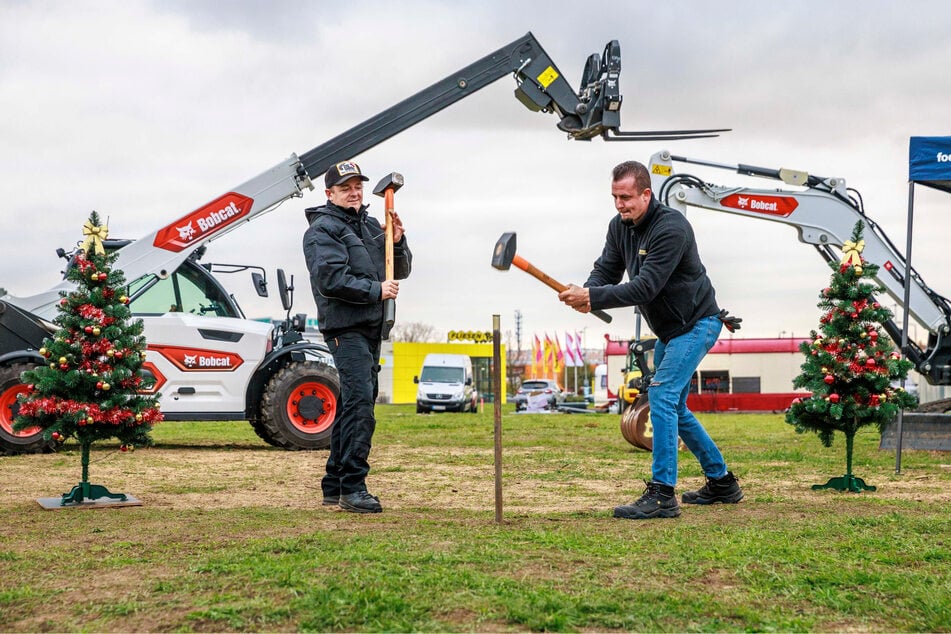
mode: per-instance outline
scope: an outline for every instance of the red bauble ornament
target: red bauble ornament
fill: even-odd
[[[829,398],[830,402],[834,403],[838,403],[840,400],[840,395],[836,393],[829,394]]]
[[[868,358],[866,362],[866,366],[872,368],[870,367],[875,367],[876,363],[874,359],[875,358]]]
[[[128,449],[127,445],[123,444],[120,448],[120,451],[124,452],[128,451]]]
[[[835,380],[833,376],[831,375],[826,375],[824,378],[824,382],[831,385],[834,381]]]

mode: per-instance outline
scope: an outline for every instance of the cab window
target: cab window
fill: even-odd
[[[136,297],[130,306],[133,315],[158,315],[170,312],[186,312],[191,314],[230,317],[238,317],[234,312],[229,301],[222,294],[219,287],[197,271],[188,267],[182,267],[167,278],[156,283],[140,296]],[[129,289],[130,296],[134,296],[137,290],[150,280],[146,277],[131,283]]]

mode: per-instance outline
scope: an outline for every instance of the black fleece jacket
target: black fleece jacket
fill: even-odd
[[[646,214],[637,224],[624,224],[618,214],[610,220],[604,249],[585,284],[589,289],[592,310],[639,305],[651,329],[663,343],[688,331],[701,319],[719,313],[712,284],[700,259],[692,227],[682,213],[660,204],[653,196]],[[626,271],[630,280],[626,283],[620,283]]]
[[[380,337],[383,318],[383,303],[381,297],[381,282],[385,280],[385,232],[379,221],[368,214],[366,204],[358,210],[341,208],[328,201],[324,206],[305,209],[305,215],[310,225],[303,237],[303,248],[318,313],[318,328],[325,337],[332,337],[347,331],[359,331],[370,337]],[[396,279],[405,279],[411,272],[412,256],[404,235],[394,246],[394,275]]]

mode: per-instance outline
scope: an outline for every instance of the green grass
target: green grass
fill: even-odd
[[[0,513],[0,629],[4,631],[518,631],[951,631],[951,472],[948,454],[905,451],[902,475],[894,474],[894,453],[878,450],[876,434],[859,434],[853,471],[880,490],[858,494],[811,490],[808,486],[844,473],[844,442],[826,450],[815,437],[796,435],[779,415],[701,415],[743,485],[747,498],[739,506],[685,507],[680,519],[641,522],[612,519],[611,507],[641,493],[640,479],[649,476],[649,455],[631,448],[620,435],[617,415],[515,415],[507,411],[503,421],[504,522],[496,525],[492,493],[493,422],[491,413],[417,416],[410,406],[379,406],[374,447],[386,460],[371,471],[370,486],[380,492],[419,482],[413,498],[377,516],[358,516],[321,509],[319,504],[256,504],[170,508],[155,504],[123,509],[42,511],[35,502],[7,494]],[[272,466],[299,456],[265,447],[245,423],[167,423],[155,427],[156,447],[136,453],[134,469],[146,486],[150,471],[174,462],[167,447],[193,447],[194,457],[222,453]],[[486,498],[449,508],[425,495],[429,472],[444,468],[487,475]],[[71,482],[79,458],[68,454],[0,459],[0,465],[58,470]],[[235,485],[223,473],[201,482],[166,483],[149,490],[154,495],[184,493],[218,495]],[[701,474],[694,458],[682,452],[681,484],[695,487]],[[544,497],[550,490],[563,491],[564,499]],[[325,453],[309,454],[319,466]]]

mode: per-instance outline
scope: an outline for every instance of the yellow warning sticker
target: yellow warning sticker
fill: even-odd
[[[651,173],[666,176],[670,176],[672,172],[672,167],[668,165],[655,165],[657,164],[651,166]]]
[[[536,78],[540,85],[546,88],[559,77],[559,73],[551,66],[549,66]]]

